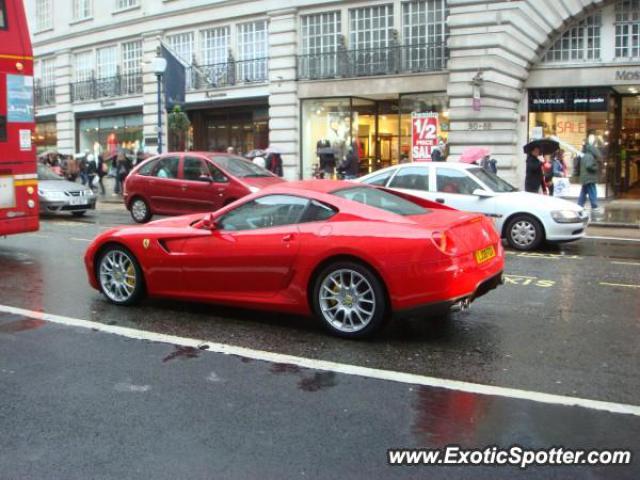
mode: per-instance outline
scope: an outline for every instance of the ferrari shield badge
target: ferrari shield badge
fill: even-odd
[[[143,245],[144,249],[148,249],[150,245],[150,240],[146,238],[144,239],[143,240]]]

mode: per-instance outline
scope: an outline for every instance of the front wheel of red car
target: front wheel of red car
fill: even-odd
[[[147,202],[142,198],[136,196],[131,202],[130,210],[133,220],[138,223],[147,223],[151,219],[152,215],[150,208]]]
[[[105,249],[101,254],[97,263],[97,276],[101,291],[107,298],[111,302],[118,305],[130,305],[136,303],[142,296],[144,292],[144,283],[142,271],[139,264],[131,252],[123,246],[114,245]]]
[[[385,321],[387,304],[383,285],[376,275],[368,268],[355,262],[336,262],[326,267],[317,275],[312,292],[312,303],[315,314],[322,320],[325,326],[335,335],[347,338],[364,338],[372,335],[382,327]]]

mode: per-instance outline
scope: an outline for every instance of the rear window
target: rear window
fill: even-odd
[[[429,210],[393,194],[385,191],[374,188],[360,187],[353,187],[339,190],[332,192],[336,196],[393,213],[404,216],[426,214]]]

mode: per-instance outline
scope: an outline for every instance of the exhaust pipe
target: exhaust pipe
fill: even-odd
[[[471,303],[469,298],[465,298],[457,302],[450,307],[450,311],[453,312],[462,312],[468,310],[470,307],[470,303]]]

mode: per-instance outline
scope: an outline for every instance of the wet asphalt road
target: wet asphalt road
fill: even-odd
[[[142,476],[209,478],[274,478],[301,476],[324,479],[332,472],[345,472],[345,477],[382,478],[407,475],[407,470],[386,467],[386,448],[462,443],[466,446],[525,444],[531,446],[637,447],[640,430],[639,418],[488,396],[466,394],[253,362],[212,354],[171,356],[172,347],[48,324],[32,328],[30,321],[5,315],[0,317],[0,377],[4,386],[0,395],[0,418],[5,434],[0,442],[0,461],[7,478],[133,478]],[[311,319],[195,304],[150,300],[135,308],[116,308],[87,285],[81,257],[89,240],[103,229],[130,221],[125,213],[115,208],[80,220],[63,217],[45,219],[40,232],[0,240],[0,304],[118,325],[311,358],[457,380],[636,405],[640,403],[640,243],[593,240],[552,248],[535,255],[508,253],[506,285],[475,302],[470,311],[444,319],[396,322],[374,341],[354,342],[331,338]],[[494,478],[496,469],[448,469],[424,471],[424,478],[460,477]],[[562,468],[528,470],[530,478],[569,478],[587,471]],[[638,466],[616,469],[615,478],[638,478]],[[591,469],[592,478],[612,478],[607,470]],[[185,458],[167,469],[158,458]],[[64,474],[50,476],[51,468]],[[312,392],[300,386],[310,384]]]

